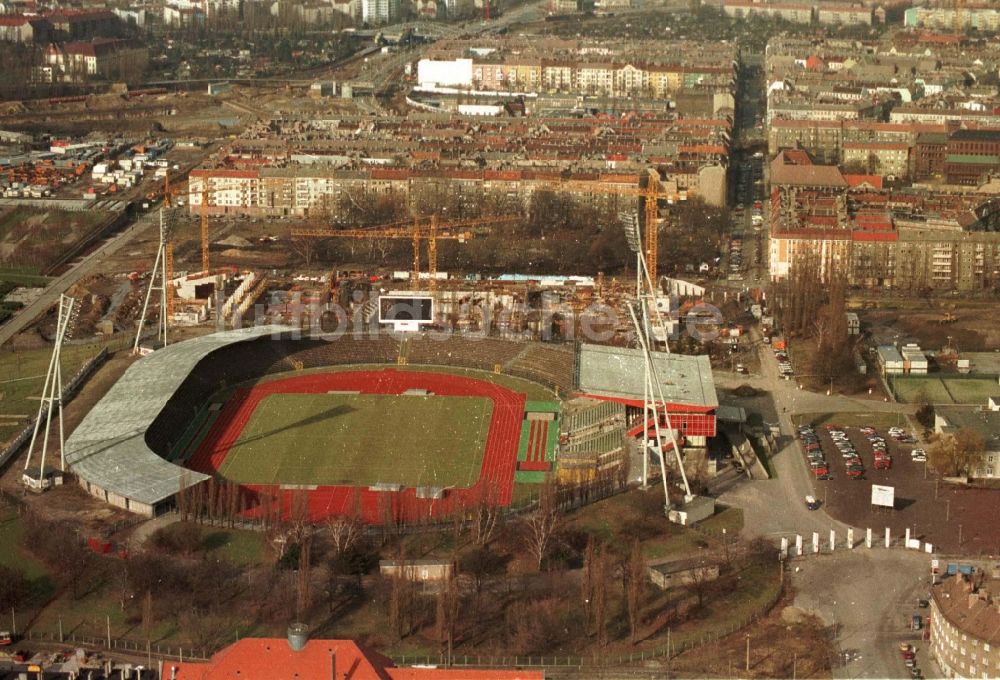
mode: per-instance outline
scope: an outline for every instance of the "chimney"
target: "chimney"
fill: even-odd
[[[170,680],[176,680],[177,670],[177,666],[171,666],[171,669]]]
[[[337,676],[336,659],[336,652],[332,650],[331,653],[331,680],[336,680]]]
[[[289,646],[292,650],[297,652],[302,650],[307,645],[309,634],[309,630],[307,625],[303,623],[293,623],[288,626],[287,633],[287,641]]]

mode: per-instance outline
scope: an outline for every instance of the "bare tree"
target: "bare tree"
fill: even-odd
[[[543,484],[537,508],[525,519],[524,536],[526,547],[535,560],[536,568],[540,570],[553,540],[560,527],[561,517],[556,504],[556,488],[550,478]]]
[[[981,457],[985,450],[985,440],[982,435],[975,431],[967,428],[963,428],[955,432],[939,436],[931,445],[928,450],[928,464],[938,473],[945,476],[954,476],[967,475]]]
[[[472,515],[472,540],[478,546],[485,546],[492,540],[498,524],[501,513],[501,509],[495,498],[496,487],[489,485],[482,485],[485,487],[480,490]]]
[[[606,550],[602,547],[597,551],[594,590],[594,612],[597,640],[599,646],[604,647],[608,644],[607,631],[607,611],[608,607],[607,596],[607,585],[610,567],[610,562]]]
[[[350,513],[333,517],[327,523],[335,555],[340,555],[354,548],[364,535],[364,527],[360,515],[360,499],[359,490],[354,488]]]
[[[626,569],[627,579],[626,597],[630,628],[630,636],[632,644],[637,644],[639,630],[642,623],[642,605],[646,588],[646,566],[639,541],[635,539]]]
[[[147,590],[143,596],[142,605],[142,613],[141,624],[144,637],[148,645],[151,639],[154,622],[153,597],[151,592]]]
[[[297,612],[299,617],[303,617],[311,605],[311,576],[312,572],[311,555],[312,536],[307,534],[303,536],[300,542],[297,588]]]
[[[589,629],[591,616],[592,601],[594,597],[595,543],[593,536],[589,536],[585,550],[581,581],[581,597],[583,601],[585,618],[584,627],[585,630]]]

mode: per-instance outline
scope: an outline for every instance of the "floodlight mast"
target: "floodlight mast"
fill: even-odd
[[[640,220],[636,212],[619,215],[624,226],[627,245],[636,257],[636,288],[635,297],[639,304],[639,312],[636,316],[637,332],[641,339],[647,338],[651,327],[654,337],[646,345],[653,347],[659,335],[665,350],[669,354],[668,336],[657,303],[657,296],[646,260],[643,254]],[[642,488],[648,488],[649,471],[648,466],[648,457],[645,453],[646,439],[646,430],[651,417],[659,424],[648,373],[643,384],[644,393],[643,420],[644,425],[643,450]],[[649,363],[644,361],[647,366],[643,369],[648,372]],[[657,433],[657,446],[659,449],[659,437]]]
[[[147,317],[148,309],[152,294],[156,290],[160,292],[160,310],[157,328],[157,339],[162,341],[163,346],[167,346],[168,308],[168,290],[166,253],[170,236],[170,228],[169,221],[164,219],[164,210],[160,207],[159,214],[159,242],[154,264],[150,276],[150,280],[139,321],[133,348],[133,354],[139,354],[139,346]],[[159,277],[159,285],[156,284]]]
[[[662,449],[662,437],[660,425],[660,416],[661,408],[668,437],[672,446],[685,491],[685,502],[690,502],[693,498],[670,417],[646,334],[634,305],[629,305],[628,309],[637,333],[637,339],[644,357],[644,395],[648,395],[644,408],[644,418],[652,409],[655,438],[655,449],[659,457],[665,497],[665,506],[669,508],[669,496],[666,479],[665,461]],[[643,422],[643,454],[645,462],[648,433],[648,419]],[[644,473],[647,468],[644,461]]]
[[[40,456],[38,483],[44,487],[45,469],[49,435],[51,429],[53,410],[58,408],[58,423],[61,469],[65,471],[63,407],[63,389],[61,367],[61,348],[76,318],[75,299],[62,293],[59,299],[55,343],[49,364],[29,447],[24,469],[26,470],[30,467],[44,412],[45,424]]]

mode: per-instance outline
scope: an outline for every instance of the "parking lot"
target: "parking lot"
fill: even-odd
[[[921,445],[892,438],[885,428],[872,428],[867,432],[858,427],[839,427],[834,424],[812,428],[812,435],[799,434],[800,448],[812,472],[814,496],[832,517],[860,529],[871,527],[880,540],[887,526],[900,539],[908,527],[913,537],[932,543],[939,553],[1000,554],[1000,537],[995,530],[995,518],[1000,510],[1000,502],[990,490],[958,488],[939,483],[921,459],[914,460],[911,452]],[[892,486],[895,492],[895,507],[891,509],[871,506],[872,484]],[[883,440],[892,465],[876,467],[876,450],[879,439]],[[818,463],[817,451],[822,453],[822,463]]]

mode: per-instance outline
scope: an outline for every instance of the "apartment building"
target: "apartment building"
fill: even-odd
[[[1000,584],[994,577],[976,584],[972,578],[959,573],[953,576],[947,576],[939,583],[932,586],[930,625],[930,651],[947,678],[992,678],[1000,675],[1000,599],[997,595],[997,589]]]
[[[342,202],[369,192],[378,195],[395,195],[414,206],[428,195],[470,206],[481,205],[491,195],[498,199],[516,198],[526,206],[534,193],[541,190],[560,191],[560,185],[569,180],[573,185],[572,193],[578,200],[595,204],[634,206],[636,198],[627,192],[639,186],[640,175],[631,173],[585,173],[568,175],[558,172],[533,171],[415,170],[401,168],[377,168],[364,171],[337,170],[315,166],[263,167],[257,170],[197,169],[192,171],[189,178],[191,194],[189,208],[192,214],[200,214],[203,187],[207,188],[209,196],[207,210],[211,214],[242,214],[258,216],[290,216],[303,217],[318,214],[335,218]],[[675,202],[697,195],[697,187],[681,188],[673,177],[663,182],[665,190]],[[607,186],[622,186],[623,197],[607,192]],[[585,188],[590,182],[596,187],[592,193]]]
[[[910,146],[905,143],[865,142],[844,142],[842,149],[841,163],[847,167],[860,168],[861,172],[893,178],[908,178],[910,170]]]
[[[394,22],[399,17],[400,7],[400,0],[360,0],[362,21],[368,24],[386,24]]]
[[[836,3],[821,2],[816,5],[816,12],[817,20],[820,24],[829,25],[873,25],[875,13],[873,8],[862,4]]]
[[[772,279],[778,281],[786,278],[797,260],[807,253],[817,257],[824,277],[834,268],[847,278],[848,284],[868,288],[895,289],[916,292],[924,290],[953,291],[995,290],[1000,284],[1000,199],[957,194],[905,193],[898,196],[892,192],[851,187],[846,190],[814,182],[779,185],[772,196],[771,210],[770,269]]]
[[[52,82],[83,82],[89,79],[115,77],[119,77],[123,69],[141,74],[148,60],[148,50],[139,40],[96,39],[88,42],[72,42],[50,45],[45,51],[44,56],[46,68],[44,72]]]
[[[944,166],[944,175],[948,183],[974,186],[982,183],[990,176],[1000,172],[1000,129],[965,129],[956,131],[948,138]]]
[[[909,27],[918,27],[945,30],[953,30],[957,27],[962,30],[973,28],[985,32],[994,32],[1000,30],[1000,12],[994,8],[984,7],[963,7],[957,10],[949,6],[932,7],[921,6],[908,8],[904,13],[904,26]]]
[[[5,15],[0,17],[0,40],[21,43],[45,43],[48,39],[53,27],[48,21],[40,17],[29,17],[22,15]]]
[[[752,0],[724,0],[722,4],[723,12],[728,16],[734,18],[748,18],[755,15],[773,19],[780,19],[794,23],[810,24],[813,19],[813,5],[806,3],[782,2],[756,2]]]

